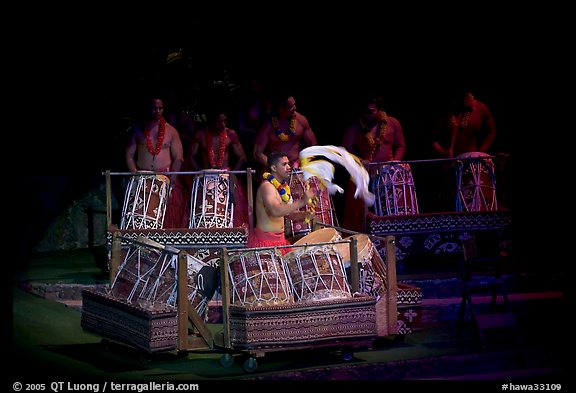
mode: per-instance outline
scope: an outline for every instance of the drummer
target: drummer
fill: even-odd
[[[358,119],[345,130],[342,145],[349,152],[359,157],[371,175],[371,179],[377,172],[378,166],[369,164],[378,162],[399,161],[403,159],[405,152],[405,141],[401,124],[398,119],[385,113],[382,96],[370,95],[362,103],[362,111]],[[365,232],[366,207],[361,199],[354,199],[354,193],[355,185],[349,181],[348,189],[345,193],[346,199],[343,222],[344,228],[360,232]]]
[[[300,151],[305,147],[317,145],[317,139],[309,124],[308,118],[297,110],[294,96],[287,92],[279,92],[272,97],[273,109],[269,120],[266,121],[256,136],[253,153],[255,161],[263,168],[267,168],[269,165],[267,158],[271,151],[284,151],[288,156],[291,167],[297,168],[299,165],[298,156]]]
[[[242,170],[246,165],[246,156],[243,147],[235,130],[228,127],[228,120],[226,111],[217,107],[206,112],[207,126],[196,133],[186,154],[186,163],[193,171],[204,170]],[[234,227],[238,227],[248,223],[248,208],[245,188],[241,180],[234,175],[230,175],[230,184],[229,188],[233,194],[232,196],[235,201]]]
[[[164,101],[160,98],[154,97],[149,100],[148,109],[143,118],[132,127],[125,151],[126,164],[129,171],[135,173],[139,171],[166,172],[176,172],[180,171],[183,159],[182,143],[178,131],[164,119]],[[181,214],[185,203],[184,191],[177,180],[177,175],[173,173],[170,177],[170,185],[171,191],[163,227],[168,228],[179,228],[184,227],[185,214]]]
[[[246,156],[243,147],[235,130],[227,126],[228,119],[224,110],[210,110],[207,114],[207,127],[199,130],[194,137],[187,155],[188,163],[194,171],[205,169],[232,170],[243,170],[246,164]],[[230,157],[231,150],[234,154],[234,157]]]
[[[292,244],[285,238],[284,225],[286,216],[294,220],[312,219],[314,215],[313,210],[299,211],[304,206],[313,204],[313,200],[316,195],[311,189],[305,191],[304,197],[294,201],[291,194],[288,182],[291,169],[287,153],[275,151],[269,154],[267,160],[270,171],[264,173],[263,179],[258,188],[255,199],[256,224],[253,231],[249,235],[247,247],[251,248],[260,247],[283,246]],[[281,249],[283,254],[289,253],[290,247]]]
[[[464,153],[475,152],[488,153],[496,137],[496,128],[494,120],[490,110],[486,104],[476,99],[473,88],[470,85],[462,89],[462,95],[458,95],[449,114],[445,127],[439,127],[433,141],[432,146],[436,152],[447,158],[453,158]]]
[[[491,112],[487,104],[477,99],[476,95],[479,89],[471,82],[464,82],[464,86],[458,88],[451,96],[452,102],[451,107],[439,120],[433,131],[431,146],[440,159],[455,158],[462,154],[474,152],[483,153],[489,153],[496,138],[496,126]],[[444,165],[436,167],[442,171],[435,176],[436,182],[431,184],[434,189],[432,198],[424,198],[428,200],[437,200],[437,211],[450,211],[453,207],[453,200],[457,192],[453,174],[454,170],[452,161]]]

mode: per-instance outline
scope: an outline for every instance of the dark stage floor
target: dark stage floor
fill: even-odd
[[[398,274],[398,281],[420,286],[423,292],[421,325],[418,331],[402,336],[378,338],[371,348],[355,352],[351,360],[345,361],[338,353],[320,349],[308,350],[291,350],[268,353],[258,360],[258,370],[249,374],[242,368],[244,353],[234,353],[235,361],[229,368],[220,364],[221,350],[190,351],[182,354],[166,353],[142,357],[136,349],[120,343],[105,342],[97,335],[83,331],[80,323],[81,311],[80,290],[87,285],[106,285],[107,279],[90,249],[35,255],[25,269],[15,272],[12,285],[13,317],[13,354],[9,361],[11,382],[53,381],[68,380],[151,381],[302,380],[343,380],[366,381],[451,380],[518,381],[565,383],[564,375],[569,343],[565,334],[571,312],[560,277],[518,273],[511,292],[512,303],[522,338],[520,343],[511,329],[498,329],[488,332],[488,348],[482,350],[472,325],[465,326],[461,335],[457,334],[457,312],[459,305],[458,283],[455,274],[445,270],[437,275],[432,267],[427,272],[420,269],[416,274]],[[222,325],[210,324],[211,329],[218,331]]]

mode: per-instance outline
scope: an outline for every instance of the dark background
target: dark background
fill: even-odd
[[[11,64],[15,65],[12,82],[18,87],[13,99],[19,125],[15,134],[14,162],[32,163],[32,168],[17,178],[26,194],[18,200],[34,207],[24,209],[29,215],[25,230],[29,232],[29,221],[34,220],[34,230],[40,234],[58,212],[79,196],[103,182],[102,170],[125,170],[123,152],[126,131],[144,95],[151,91],[175,91],[195,100],[216,94],[233,103],[236,96],[225,86],[240,85],[249,77],[259,77],[272,87],[289,87],[295,95],[299,111],[307,116],[320,144],[340,144],[344,127],[356,116],[356,104],[362,94],[375,91],[384,97],[387,113],[398,118],[402,124],[407,145],[406,160],[434,158],[430,143],[436,119],[446,113],[453,93],[469,82],[477,87],[477,98],[490,106],[498,128],[498,135],[493,151],[514,155],[514,135],[518,122],[518,60],[525,47],[525,38],[511,17],[498,8],[477,5],[451,10],[439,9],[437,5],[410,5],[400,13],[384,3],[327,9],[290,3],[279,9],[221,5],[209,10],[191,4],[189,9],[151,8],[141,15],[140,10],[126,13],[113,8],[90,10],[69,10],[69,17],[54,17],[28,21],[14,35],[27,31],[27,38],[11,44]],[[178,51],[183,55],[181,60],[167,64],[167,56]]]
[[[428,158],[430,134],[435,118],[447,111],[449,95],[462,84],[472,81],[478,86],[478,97],[491,107],[499,128],[496,151],[509,151],[510,120],[508,107],[514,99],[515,89],[512,82],[518,72],[514,65],[517,35],[499,10],[476,9],[453,15],[428,15],[425,8],[408,16],[374,7],[313,12],[292,4],[286,10],[271,12],[261,17],[246,11],[236,13],[230,9],[180,11],[189,17],[161,10],[147,17],[132,16],[117,20],[73,18],[47,29],[39,29],[32,41],[20,47],[26,62],[20,70],[23,98],[17,104],[23,111],[23,121],[42,171],[76,172],[95,171],[122,165],[117,159],[116,142],[126,128],[126,119],[133,115],[143,93],[158,88],[203,94],[217,81],[240,83],[252,74],[264,78],[273,86],[289,86],[295,94],[300,111],[308,117],[321,144],[339,142],[343,128],[355,113],[354,101],[362,91],[375,91],[384,96],[388,113],[401,120],[407,139],[407,159]],[[166,64],[167,55],[180,50],[184,60]]]

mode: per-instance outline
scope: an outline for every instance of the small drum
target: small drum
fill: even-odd
[[[323,188],[319,180],[315,177],[308,178],[308,186],[320,196],[314,211],[316,221],[334,226],[333,206],[332,201],[327,189]],[[287,238],[292,238],[309,234],[313,228],[313,223],[302,220],[292,220],[286,217],[285,222],[285,234]],[[290,188],[293,199],[297,200],[305,195],[306,187],[306,183],[301,170],[292,170],[290,178]],[[303,212],[306,211],[306,206],[299,210]]]
[[[374,246],[368,235],[364,234],[358,234],[345,239],[356,239],[357,245],[357,259],[359,267],[359,287],[360,293],[367,294],[379,298],[384,295],[385,291],[384,279],[386,276],[386,268],[377,250]],[[344,265],[347,271],[350,267],[350,246],[346,243],[338,243],[337,248],[342,257]]]
[[[231,283],[231,303],[246,306],[256,306],[282,304],[291,302],[292,298],[288,278],[283,266],[281,257],[279,253],[272,249],[260,249],[252,248],[239,251],[230,251],[228,270]]]
[[[374,187],[374,193],[376,194],[375,207],[375,214],[380,216],[391,215],[405,215],[418,214],[419,212],[416,194],[416,190],[409,164],[397,162],[385,165],[380,168],[376,176]]]
[[[456,199],[456,211],[460,212],[483,211],[488,211],[497,210],[496,184],[494,172],[494,166],[489,154],[479,152],[469,152],[457,156],[456,169],[457,194]]]
[[[350,289],[347,281],[342,259],[334,245],[317,243],[326,243],[341,240],[340,234],[334,228],[324,228],[308,234],[293,244],[301,247],[295,247],[295,250],[288,253],[284,256],[284,261],[290,280],[295,302],[317,301],[351,297]]]
[[[169,192],[169,178],[163,175],[146,174],[142,173],[132,177],[126,189],[121,222],[120,229],[159,229],[163,227],[164,219]]]
[[[177,282],[178,250],[174,249],[169,250],[161,244],[141,236],[132,243],[126,252],[124,259],[111,286],[111,294],[116,298],[130,304],[137,304],[146,309],[154,309],[159,307],[170,306],[176,307],[177,301]],[[208,301],[213,295],[218,283],[216,269],[187,254],[187,274],[188,298],[198,313],[206,319],[208,308]]]
[[[191,206],[189,224],[189,228],[229,228],[233,227],[234,217],[234,205],[233,196],[230,189],[230,180],[228,174],[213,172],[205,172],[207,173],[197,175],[193,181],[191,195]]]

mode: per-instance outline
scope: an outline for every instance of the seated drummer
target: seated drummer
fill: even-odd
[[[286,216],[293,220],[311,219],[314,215],[313,210],[299,211],[303,206],[312,205],[315,194],[313,190],[307,190],[303,198],[293,201],[290,191],[289,182],[291,169],[288,156],[285,152],[276,152],[269,153],[267,161],[270,172],[265,172],[263,176],[264,180],[259,186],[256,194],[255,203],[256,224],[254,229],[249,235],[247,246],[250,248],[291,245],[285,237],[284,226]],[[282,254],[289,252],[291,248],[281,248]]]

